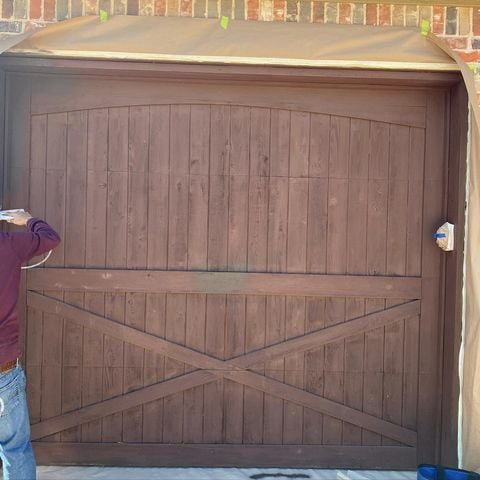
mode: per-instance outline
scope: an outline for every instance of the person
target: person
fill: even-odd
[[[22,264],[56,247],[60,242],[60,237],[46,222],[33,217],[27,212],[10,212],[8,222],[20,226],[26,226],[28,231],[7,233],[0,232],[0,457],[2,461],[4,480],[36,480],[36,463],[30,440],[30,431],[29,416],[25,388],[26,382],[24,372],[20,364],[19,323],[17,308]]]

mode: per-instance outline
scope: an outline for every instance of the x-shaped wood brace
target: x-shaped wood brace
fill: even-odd
[[[420,300],[415,300],[378,312],[361,317],[254,351],[228,360],[220,360],[189,348],[124,325],[50,297],[29,290],[27,297],[27,305],[47,313],[58,315],[85,327],[171,358],[179,362],[189,364],[198,370],[68,413],[45,420],[32,426],[32,439],[35,440],[102,417],[223,378],[230,380],[350,423],[398,441],[409,446],[415,446],[417,441],[416,432],[284,383],[253,372],[249,368],[277,357],[304,352],[344,338],[385,326],[400,320],[420,315]]]

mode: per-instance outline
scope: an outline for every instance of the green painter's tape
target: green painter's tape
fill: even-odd
[[[228,28],[229,22],[229,17],[225,16],[223,16],[222,15],[220,24],[222,28],[226,30]]]
[[[427,36],[430,31],[430,22],[427,20],[422,20],[421,27],[421,31],[422,35]]]
[[[99,14],[100,18],[100,22],[103,23],[107,22],[108,20],[108,12],[104,10],[100,10]]]
[[[469,67],[472,72],[476,75],[478,72],[478,65],[476,64],[471,63],[467,65],[469,66]]]

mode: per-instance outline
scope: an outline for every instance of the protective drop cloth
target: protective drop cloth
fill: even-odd
[[[324,25],[270,22],[230,21],[226,30],[221,27],[219,20],[171,17],[152,17],[114,16],[104,23],[100,22],[99,17],[80,17],[48,26],[9,50],[9,53],[38,56],[77,58],[92,58],[207,63],[248,64],[306,66],[334,66],[338,68],[367,68],[425,70],[458,70],[456,63],[447,55],[433,45],[415,29],[395,27],[375,27],[352,25]]]
[[[91,467],[38,467],[38,480],[169,480],[412,480],[416,479],[416,472],[361,471],[335,470],[303,469],[263,469],[251,468],[247,469],[229,468],[127,468],[123,467],[115,468]]]

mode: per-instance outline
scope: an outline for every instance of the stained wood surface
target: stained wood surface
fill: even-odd
[[[186,293],[236,294],[247,295],[291,295],[296,293],[310,296],[403,298],[416,299],[421,298],[421,278],[416,276],[409,277],[381,276],[299,274],[291,273],[285,274],[251,273],[203,272],[170,270],[166,271],[142,270],[55,269],[46,268],[32,273],[29,277],[28,287],[33,290],[48,288],[54,290],[94,292],[163,292],[175,294]]]
[[[326,468],[347,464],[359,469],[376,467],[388,469],[417,468],[415,450],[407,447],[371,447],[367,449],[356,446],[330,446],[304,445],[300,451],[297,446],[264,445],[260,447],[256,445],[201,445],[195,444],[173,445],[149,444],[108,444],[49,443],[39,442],[34,444],[36,456],[42,464],[57,465],[68,464],[68,458],[77,464],[96,465],[104,465],[111,463],[121,466],[150,466],[235,467],[252,465],[275,468],[296,466],[309,468],[313,465],[319,464]]]
[[[172,109],[187,108],[192,104],[213,105],[217,108],[242,106],[247,107],[257,107],[268,110],[272,108],[296,111],[360,118],[368,120],[389,122],[418,127],[425,127],[425,110],[426,104],[424,92],[397,88],[384,88],[375,90],[376,102],[371,102],[371,92],[362,88],[349,87],[343,88],[324,87],[320,89],[316,88],[300,87],[294,88],[278,86],[273,90],[269,85],[246,83],[232,87],[229,83],[191,82],[182,88],[174,81],[160,83],[156,81],[143,80],[141,89],[136,82],[126,82],[120,79],[98,79],[94,82],[77,76],[74,80],[58,75],[54,77],[39,76],[36,81],[36,86],[32,100],[32,114],[48,114],[74,110],[88,110],[94,108],[101,108],[150,105],[175,105]]]
[[[28,273],[27,372],[36,377],[30,384],[32,431],[44,457],[51,460],[63,451],[74,462],[110,458],[109,463],[122,464],[115,442],[151,446],[151,452],[169,448],[165,464],[176,464],[190,447],[217,455],[217,465],[230,465],[235,451],[239,465],[338,465],[343,461],[354,467],[412,468],[418,459],[434,462],[438,432],[434,420],[442,412],[433,395],[439,373],[441,330],[441,257],[431,242],[431,230],[443,213],[442,190],[445,166],[441,160],[443,94],[413,89],[378,89],[349,87],[243,84],[114,80],[59,77],[47,82],[43,76],[33,87],[32,103],[23,107],[31,125],[29,182],[32,213],[48,218],[65,240],[47,267]],[[11,162],[22,155],[18,137],[10,142]],[[78,455],[68,449],[68,441],[80,447]],[[89,442],[102,446],[95,455],[88,447]],[[142,453],[145,466],[157,462]]]

